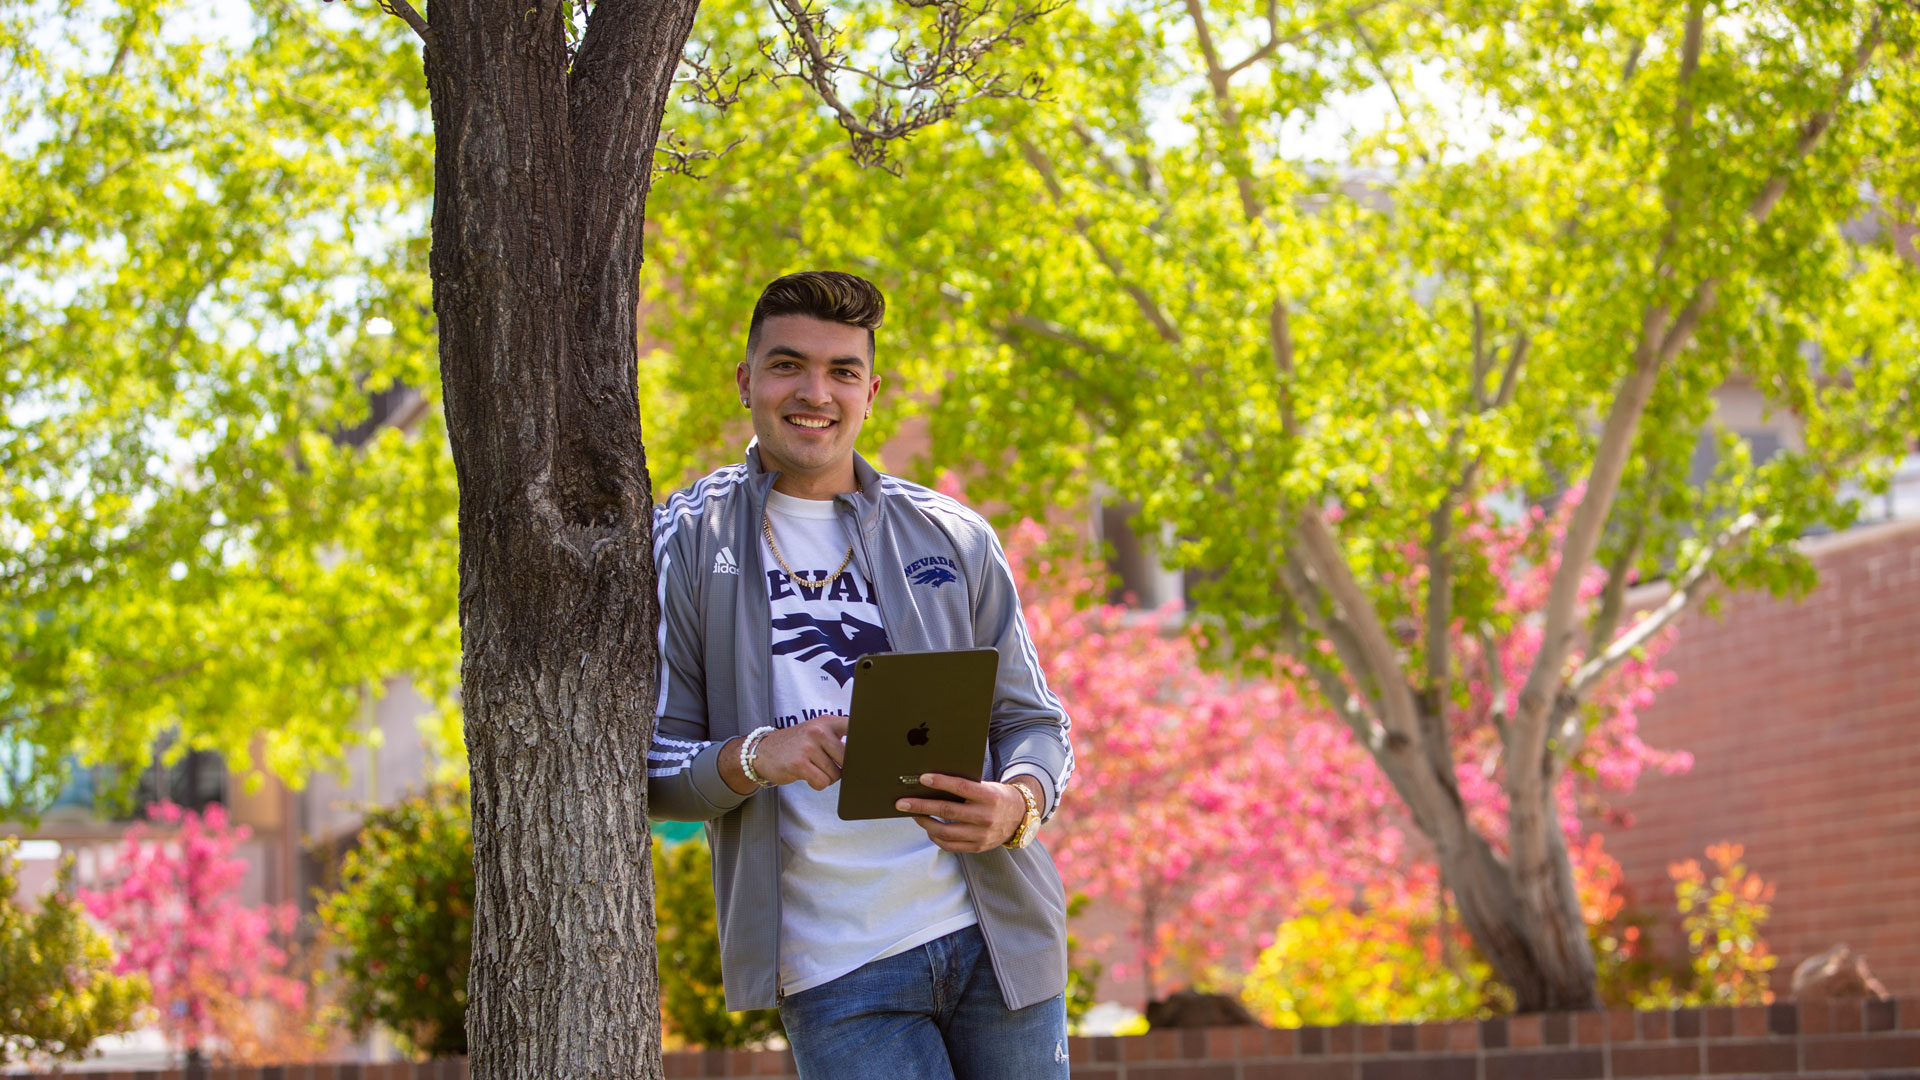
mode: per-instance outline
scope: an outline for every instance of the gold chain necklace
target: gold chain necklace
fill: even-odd
[[[770,520],[770,514],[763,511],[763,533],[776,560],[789,577],[797,584],[807,589],[818,590],[824,588],[842,572],[850,562],[853,555],[853,547],[850,543],[845,557],[839,567],[824,577],[817,579],[808,578],[793,570],[785,561],[775,541]]]

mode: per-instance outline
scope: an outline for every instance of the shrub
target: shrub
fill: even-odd
[[[1695,859],[1669,865],[1669,872],[1675,883],[1675,898],[1690,958],[1681,984],[1663,979],[1634,1003],[1643,1008],[1770,1004],[1774,999],[1766,976],[1778,963],[1759,933],[1769,916],[1774,887],[1750,872],[1741,860],[1744,849],[1739,844],[1720,843],[1706,849],[1714,870],[1709,876]]]
[[[340,888],[321,903],[320,914],[330,939],[341,949],[335,978],[342,984],[338,1009],[357,1031],[377,1022],[393,1032],[409,1052],[432,1057],[467,1053],[464,1019],[471,941],[474,886],[470,811],[463,788],[441,784],[422,795],[369,814],[354,849],[343,859]],[[703,841],[689,841],[667,849],[655,838],[652,851],[663,1028],[668,1046],[739,1047],[763,1043],[782,1032],[776,1010],[730,1014],[725,1008],[709,854]]]
[[[763,1044],[776,1035],[785,1035],[776,1009],[729,1013],[725,1006],[716,918],[711,879],[711,856],[704,840],[691,840],[666,848],[656,836],[652,846],[658,955],[664,1040],[669,1047],[735,1048]]]
[[[1595,960],[1597,988],[1602,1004],[1608,1007],[1630,1007],[1664,978],[1671,978],[1675,968],[1655,954],[1651,930],[1656,920],[1652,915],[1631,905],[1620,864],[1604,851],[1601,833],[1589,834],[1575,854],[1576,882]]]
[[[1378,887],[1365,890],[1358,905],[1347,903],[1344,892],[1319,879],[1304,889],[1297,915],[1278,926],[1273,943],[1262,951],[1242,990],[1243,1001],[1261,1022],[1280,1027],[1420,1021],[1488,1015],[1503,1007],[1504,990],[1494,983],[1487,965],[1471,954],[1466,936],[1456,923],[1441,923],[1439,902],[1420,904],[1418,894],[1440,895],[1429,879],[1427,888],[1392,891]]]
[[[81,1061],[97,1038],[130,1029],[148,996],[147,980],[137,975],[116,975],[110,942],[85,921],[80,903],[68,898],[72,876],[71,858],[62,861],[54,888],[38,902],[38,911],[28,912],[14,902],[17,887],[16,840],[0,841],[0,1066],[34,1057]]]
[[[1070,1031],[1077,1031],[1086,1014],[1096,1003],[1097,986],[1105,966],[1096,959],[1089,958],[1077,935],[1069,932],[1067,936],[1068,975],[1065,993],[1065,1003]],[[1080,915],[1090,901],[1085,893],[1074,893],[1069,900],[1067,914],[1069,921]]]
[[[465,1055],[467,1048],[465,1022],[474,890],[472,833],[465,790],[453,785],[435,785],[424,794],[367,814],[355,848],[343,858],[339,890],[324,899],[318,912],[331,940],[341,949],[336,977],[342,985],[338,1007],[357,1032],[376,1022],[392,1031],[410,1053],[435,1057]]]

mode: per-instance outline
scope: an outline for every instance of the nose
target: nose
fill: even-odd
[[[802,379],[796,395],[800,400],[810,405],[829,405],[833,401],[827,374],[810,372]]]

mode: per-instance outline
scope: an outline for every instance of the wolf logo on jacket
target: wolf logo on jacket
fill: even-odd
[[[913,584],[937,589],[946,584],[959,581],[952,559],[941,556],[932,556],[916,560],[905,567],[904,572]]]

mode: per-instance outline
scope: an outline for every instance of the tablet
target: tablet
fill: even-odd
[[[856,661],[838,808],[840,819],[855,820],[910,816],[895,809],[895,799],[910,797],[960,801],[958,797],[923,786],[917,777],[930,771],[979,780],[985,770],[988,728],[997,678],[998,650],[991,648],[935,652],[895,652],[871,654]]]

